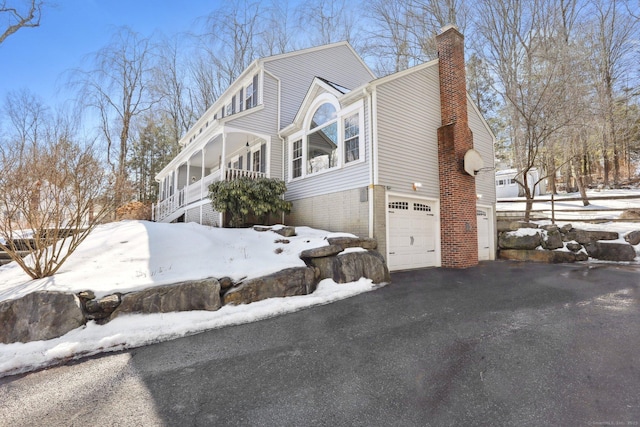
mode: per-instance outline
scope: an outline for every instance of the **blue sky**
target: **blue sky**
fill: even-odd
[[[81,66],[85,57],[107,44],[115,28],[126,25],[145,36],[149,36],[156,31],[168,36],[187,31],[194,26],[197,19],[207,15],[222,4],[218,0],[56,0],[57,6],[50,6],[44,10],[40,28],[23,28],[0,44],[0,106],[9,90],[26,88],[43,98],[46,104],[54,106],[63,104],[69,96],[64,90],[64,72]]]

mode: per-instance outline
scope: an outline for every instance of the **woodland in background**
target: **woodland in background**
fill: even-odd
[[[550,189],[582,191],[590,185],[618,186],[636,177],[640,151],[640,39],[640,6],[637,0],[375,0],[367,1],[325,0],[304,0],[300,2],[232,0],[198,20],[181,35],[144,35],[123,27],[114,32],[111,42],[66,76],[67,89],[76,94],[77,104],[66,116],[79,118],[69,138],[86,143],[103,143],[104,161],[112,175],[113,200],[116,206],[134,199],[146,203],[156,201],[158,189],[153,177],[179,150],[178,140],[237,77],[256,58],[347,39],[379,77],[437,58],[434,37],[443,26],[454,23],[466,37],[468,91],[497,137],[496,154],[500,168],[518,168],[522,194],[532,201],[534,191],[522,177],[532,168],[541,169]],[[45,106],[29,89],[19,89],[6,95],[0,119],[4,144],[25,144],[45,130],[44,119],[61,114],[57,106]]]

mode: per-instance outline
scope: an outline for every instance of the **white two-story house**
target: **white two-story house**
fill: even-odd
[[[192,221],[215,226],[225,226],[225,214],[213,210],[208,194],[208,185],[215,180],[230,180],[241,176],[278,178],[285,181],[288,189],[284,197],[292,203],[292,212],[281,220],[288,225],[301,225],[374,237],[391,270],[447,265],[449,246],[442,243],[462,228],[472,236],[478,254],[473,259],[493,259],[495,252],[494,226],[495,202],[493,134],[465,92],[462,97],[472,137],[472,149],[458,152],[451,162],[455,170],[474,164],[474,168],[462,186],[470,196],[449,198],[448,183],[458,180],[452,173],[440,171],[439,128],[451,123],[443,123],[439,64],[442,58],[381,78],[376,77],[347,42],[342,42],[255,60],[181,140],[182,150],[156,177],[160,187],[159,201],[154,208],[154,220],[163,222]],[[456,225],[456,210],[473,213],[463,223]],[[443,200],[455,200],[461,207],[449,208],[450,202],[443,203],[452,214],[442,215]],[[461,159],[466,151],[472,151],[476,163]],[[462,36],[453,28],[446,32],[461,40]],[[464,89],[464,69],[462,65],[462,84]]]

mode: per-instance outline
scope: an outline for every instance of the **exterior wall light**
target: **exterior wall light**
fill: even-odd
[[[419,182],[414,182],[412,186],[413,190],[416,191],[417,191],[418,188],[422,187],[422,184]]]

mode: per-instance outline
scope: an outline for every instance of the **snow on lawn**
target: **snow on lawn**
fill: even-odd
[[[298,255],[303,250],[328,245],[327,237],[354,236],[343,233],[331,233],[306,227],[296,227],[297,236],[285,238],[271,231],[259,232],[252,229],[225,229],[202,226],[194,223],[166,224],[141,221],[127,221],[102,225],[95,229],[70,257],[57,274],[49,278],[32,280],[13,262],[0,268],[0,301],[18,298],[37,290],[61,291],[75,293],[85,290],[93,290],[98,298],[115,292],[127,292],[194,279],[230,277],[234,280],[257,277],[276,272],[285,268],[306,266]],[[23,372],[45,366],[58,361],[149,344],[224,326],[250,322],[345,298],[380,287],[366,278],[349,284],[337,284],[331,280],[323,280],[316,291],[311,295],[272,299],[241,306],[225,306],[216,312],[198,311],[144,315],[121,316],[105,325],[97,325],[93,321],[56,339],[26,343],[0,344],[0,376]]]
[[[591,190],[587,191],[588,198],[601,197],[623,197],[637,196],[637,198],[630,198],[614,200],[592,200],[588,206],[583,206],[582,200],[564,200],[571,198],[579,198],[581,194],[577,193],[559,194],[554,197],[555,216],[557,221],[561,221],[565,218],[600,219],[617,219],[623,210],[633,208],[640,209],[640,189],[624,189],[614,190]],[[510,201],[500,202],[497,205],[497,211],[524,211],[525,208],[524,197],[512,198],[504,199]],[[535,197],[532,210],[545,210],[545,215],[550,215],[552,205],[550,201],[539,201],[542,200],[549,200],[551,196],[548,194]],[[612,211],[606,211],[596,212],[601,209],[617,209]],[[573,212],[561,212],[569,209]],[[511,200],[523,200],[519,202],[514,202]]]
[[[640,189],[612,190],[587,190],[588,197],[602,197],[637,196],[637,198],[629,198],[614,200],[592,200],[589,206],[583,206],[581,200],[565,200],[563,199],[579,197],[579,193],[561,194],[555,196],[556,219],[555,224],[561,227],[569,223],[575,228],[591,231],[608,231],[617,232],[620,237],[616,240],[609,240],[612,242],[625,243],[624,236],[630,232],[640,230],[640,222],[606,221],[610,219],[617,219],[624,209],[640,209]],[[497,211],[525,211],[525,202],[502,202],[497,204]],[[544,209],[546,215],[551,215],[551,201],[538,201],[534,199],[533,210]],[[528,229],[524,228],[512,233],[518,235],[536,234],[536,229]],[[640,263],[640,244],[633,247],[637,254],[635,263]],[[541,226],[552,224],[551,220],[537,220],[533,222]],[[536,199],[550,199],[550,195],[536,196]],[[618,209],[620,210],[596,212],[600,209]],[[609,261],[599,261],[591,258],[592,262],[606,263]],[[571,209],[573,212],[561,212],[562,209]],[[507,200],[524,200],[524,198],[510,198]],[[586,220],[584,221],[571,221],[569,218]],[[564,246],[561,250],[568,250],[566,246],[568,242],[564,242]],[[598,219],[592,223],[586,221]]]
[[[126,221],[98,226],[71,256],[53,277],[32,281],[14,262],[0,268],[0,300],[18,298],[37,290],[52,290],[76,293],[87,289],[94,291],[97,298],[115,292],[125,293],[157,285],[164,285],[189,280],[213,277],[219,278],[227,276],[236,281],[245,277],[252,278],[276,272],[285,268],[306,266],[299,256],[301,250],[328,245],[326,237],[335,235],[325,231],[302,227],[296,227],[298,236],[287,238],[291,243],[275,243],[285,238],[273,232],[258,232],[252,229],[229,229],[209,227],[193,223],[165,224],[141,221]],[[278,248],[282,249],[282,253],[275,253]]]
[[[608,219],[617,219],[622,212],[627,209],[640,209],[640,189],[615,189],[611,190],[587,190],[587,197],[602,197],[637,196],[637,198],[629,198],[614,200],[592,200],[588,206],[583,206],[581,200],[563,200],[569,198],[579,198],[579,193],[560,194],[555,196],[555,210],[556,224],[560,226],[570,223],[576,228],[587,230],[602,230],[618,232],[621,238],[629,232],[640,229],[640,223],[635,222],[602,222]],[[539,200],[549,200],[551,195],[542,195],[535,198],[532,210],[545,210],[544,215],[551,215],[551,201],[535,201]],[[525,211],[525,202],[499,202],[497,206],[497,211]],[[551,224],[551,220],[539,220],[534,222],[539,225]],[[571,217],[586,220],[598,220],[597,222],[571,221]],[[604,211],[596,212],[600,209],[617,209],[612,211]],[[510,198],[507,200],[525,200],[522,198]],[[571,212],[561,212],[570,208]]]

